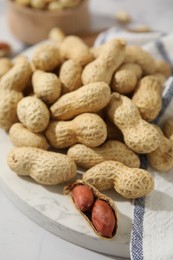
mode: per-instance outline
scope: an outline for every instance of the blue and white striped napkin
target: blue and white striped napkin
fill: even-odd
[[[144,156],[142,162],[144,167],[153,175],[155,182],[155,190],[150,194],[144,198],[135,199],[133,205],[133,211],[132,228],[130,248],[131,258],[133,260],[173,260],[173,169],[165,173],[161,173],[154,170],[148,166]],[[163,36],[163,34],[158,32],[141,34],[137,34],[120,31],[118,28],[112,28],[107,31],[99,35],[95,44],[97,46],[104,43],[111,38],[125,38],[129,44],[144,45],[143,47],[153,55],[156,59],[163,59],[173,66],[173,34]],[[173,117],[173,77],[170,77],[167,82],[163,94],[163,103],[161,111],[156,121],[160,126],[168,118]]]

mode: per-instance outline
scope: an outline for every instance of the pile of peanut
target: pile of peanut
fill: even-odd
[[[73,8],[77,6],[81,3],[81,0],[12,0],[14,1],[18,4],[22,6],[30,7],[31,8],[35,9],[48,10],[53,11],[66,9]]]
[[[83,181],[101,191],[113,188],[125,198],[138,198],[146,195],[154,189],[154,180],[149,172],[140,168],[139,154],[145,154],[151,167],[159,171],[169,171],[173,166],[173,119],[169,119],[162,129],[151,123],[159,115],[162,105],[162,94],[164,87],[164,83],[171,74],[171,68],[165,61],[155,60],[148,52],[137,46],[128,46],[123,39],[114,39],[97,48],[89,48],[79,37],[71,35],[66,37],[54,30],[51,34],[52,41],[40,45],[36,47],[30,60],[24,56],[18,56],[13,61],[6,58],[0,59],[0,127],[9,132],[10,139],[15,147],[8,154],[8,166],[19,175],[29,176],[39,183],[45,185],[54,185],[72,180],[76,176],[77,170],[76,165],[87,169],[83,176]]]

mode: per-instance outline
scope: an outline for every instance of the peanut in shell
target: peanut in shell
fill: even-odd
[[[78,180],[69,185],[64,187],[64,194],[68,196],[71,200],[79,212],[84,218],[88,223],[93,230],[97,235],[99,238],[104,239],[111,239],[115,237],[117,233],[118,225],[118,210],[113,200],[109,197],[99,192],[95,187],[88,183],[82,180]],[[109,237],[104,236],[104,235],[97,231],[96,227],[94,225],[91,220],[92,211],[92,207],[90,211],[86,212],[84,212],[80,210],[76,207],[75,203],[72,197],[72,191],[76,185],[82,185],[80,184],[87,186],[93,193],[95,198],[95,202],[98,200],[102,200],[106,202],[111,208],[114,214],[115,220],[115,224],[114,229],[111,236]]]

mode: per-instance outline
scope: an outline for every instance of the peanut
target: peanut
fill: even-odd
[[[27,96],[29,97],[25,97],[18,103],[17,110],[17,114],[20,121],[27,128],[31,131],[35,133],[41,132],[45,130],[48,125],[49,121],[49,117],[50,117],[48,108],[46,106],[43,101],[34,96]]]
[[[82,113],[89,112],[97,112],[103,108],[107,105],[110,99],[110,88],[106,83],[102,82],[95,82],[97,83],[92,83],[84,86],[72,92],[66,94],[61,97],[50,107],[50,111],[52,112],[52,117],[55,119],[62,120],[66,120],[71,119],[76,116]]]
[[[86,66],[83,71],[82,76],[82,81],[84,85],[87,84],[94,82],[102,81],[108,83],[106,84],[110,84],[112,77],[112,76],[115,71],[122,63],[124,59],[125,54],[125,50],[126,44],[124,40],[117,40],[113,39],[115,40],[110,40],[105,46],[103,50],[96,60],[93,61]]]
[[[142,33],[151,32],[152,31],[151,27],[150,27],[147,25],[143,24],[139,24],[139,25],[128,26],[126,29],[131,32],[138,33]]]
[[[16,3],[24,6],[28,6],[33,8],[34,9],[54,10],[59,10],[69,8],[67,9],[77,7],[81,2],[81,0],[57,0],[59,1],[51,0],[15,0]]]
[[[96,187],[100,191],[109,189],[114,188],[121,195],[126,198],[138,198],[146,195],[154,189],[154,181],[150,173],[145,170],[136,168],[130,168],[119,162],[113,161],[105,161],[93,167],[84,173],[83,180],[92,185]]]
[[[45,6],[45,2],[42,0],[30,0],[30,4],[32,8],[37,9],[43,9]]]
[[[30,0],[15,0],[16,3],[21,5],[26,6],[30,5]]]
[[[14,90],[2,89],[0,92],[0,127],[6,130],[8,130],[14,123],[18,121],[17,114],[17,105],[19,101],[23,98],[23,94]]]
[[[98,115],[90,113],[86,113],[79,115],[76,117],[71,121],[52,121],[48,126],[45,133],[48,140],[51,145],[56,148],[65,148],[70,146],[78,142],[86,145],[90,147],[95,147],[101,145],[105,140],[107,136],[107,132],[105,123],[104,122]]]
[[[158,126],[156,126],[158,130],[159,131],[160,131],[161,138],[161,142],[158,148],[154,151],[146,155],[150,165],[155,169],[159,171],[166,171],[170,170],[173,166],[173,146],[170,140],[164,136],[163,132],[161,130]]]
[[[164,86],[165,81],[166,83],[166,79],[165,75],[158,72],[155,73],[150,76],[152,76],[156,79],[157,79],[160,84],[162,87],[163,90]]]
[[[62,65],[60,69],[59,77],[62,83],[62,88],[63,93],[65,93],[73,91],[81,87],[82,85],[81,77],[82,71],[82,66],[74,61],[72,60],[66,60]]]
[[[32,83],[34,92],[38,98],[41,98],[44,102],[49,104],[55,102],[59,97],[61,93],[61,82],[57,76],[55,74],[42,71],[38,70],[37,70],[33,73],[32,78]]]
[[[92,206],[94,202],[94,196],[91,190],[87,186],[78,184],[80,185],[76,185],[72,191],[72,197],[74,200],[76,207],[80,210],[84,212],[88,211]]]
[[[32,178],[37,182],[41,184],[48,185],[54,185],[62,183],[67,181],[75,177],[76,173],[76,166],[74,162],[67,156],[63,154],[52,152],[45,151],[41,149],[36,148],[24,147],[20,147],[12,149],[8,156],[8,164],[11,169],[19,175],[28,176]]]
[[[99,56],[103,51],[106,45],[106,43],[102,44],[101,45],[96,47],[94,46],[91,47],[90,50],[94,57],[94,58],[98,58]]]
[[[78,165],[85,168],[90,168],[96,165],[97,164],[107,160],[113,160],[118,161],[128,166],[128,167],[137,168],[140,166],[140,161],[137,155],[132,151],[124,144],[118,141],[115,141],[111,140],[113,141],[108,141],[99,147],[94,148],[90,148],[86,146],[81,144],[77,144],[69,148],[69,149],[67,153],[76,163]]]
[[[122,24],[126,24],[130,22],[131,22],[131,17],[129,13],[123,10],[119,10],[116,14],[115,17],[116,21],[117,21]]]
[[[144,75],[147,75],[152,74],[156,72],[156,65],[155,61],[151,55],[140,47],[138,46],[127,46],[125,56],[124,63],[135,63],[139,65],[142,69]]]
[[[128,63],[123,65],[115,72],[115,73],[113,77],[112,84],[111,86],[113,90],[121,94],[128,94],[132,92],[135,88],[138,80],[141,76],[142,75],[142,71],[139,65],[135,64]]]
[[[112,209],[109,205],[109,204],[102,200],[96,200],[93,206],[91,219],[93,224],[96,229],[102,236],[106,237],[111,238],[113,233],[115,229],[116,221],[115,216]]]
[[[30,80],[32,74],[32,70],[30,62],[26,59],[24,59],[20,62],[15,63],[13,67],[3,76],[2,77],[0,83],[0,89],[7,89],[12,90],[23,91],[27,86]]]
[[[65,39],[65,35],[64,33],[61,29],[57,27],[53,27],[50,31],[48,37],[50,39],[54,41],[56,41],[56,43],[63,43],[61,42]]]
[[[84,66],[93,60],[94,58],[88,46],[84,43],[82,39],[77,36],[70,35],[70,36],[65,37],[64,41],[62,43],[60,48],[61,56],[65,58],[63,59],[71,59],[75,62],[83,66]]]
[[[124,137],[124,141],[129,148],[138,153],[149,153],[157,149],[160,144],[160,134],[157,129],[146,121],[142,119],[138,109],[134,103],[127,97],[119,94],[118,93],[114,93],[109,104],[107,108],[107,113],[110,119],[122,132]]]
[[[33,133],[26,128],[20,123],[16,123],[12,125],[9,131],[9,137],[14,146],[19,147],[33,147],[42,149],[47,150],[48,148],[48,144],[44,136],[40,134],[37,134]]]
[[[59,0],[59,2],[64,6],[62,7],[66,8],[74,7],[80,4],[81,0]]]
[[[170,65],[166,62],[163,60],[157,60],[156,63],[156,71],[159,73],[163,74],[166,78],[166,79],[172,75],[172,69]]]
[[[143,78],[142,78],[139,83],[137,88],[132,98],[132,100],[136,106],[137,106],[143,119],[147,121],[152,121],[156,118],[160,111],[162,106],[162,86],[158,80],[155,76],[147,76]]]
[[[63,5],[59,2],[58,1],[54,1],[49,3],[48,4],[48,10],[53,11],[62,10],[63,9]]]
[[[163,127],[163,131],[165,135],[172,143],[173,145],[173,118],[171,118],[167,119],[164,123]]]
[[[12,63],[10,59],[6,58],[0,58],[0,78],[4,75],[11,69],[12,65]]]
[[[59,65],[60,61],[60,56],[59,49],[56,45],[56,44],[51,43],[53,44],[48,43],[50,44],[43,44],[35,49],[35,50],[32,57],[32,61],[36,69],[45,71],[49,72],[53,70]]]
[[[116,235],[118,227],[118,211],[114,202],[112,199],[104,194],[100,193],[95,187],[86,182],[82,180],[77,180],[77,181],[69,185],[64,187],[64,194],[69,196],[69,197],[74,204],[75,202],[73,198],[73,190],[79,186],[84,186],[83,189],[87,189],[87,194],[89,189],[89,192],[91,199],[92,202],[88,210],[84,211],[82,211],[75,203],[75,205],[79,212],[84,218],[88,223],[94,231],[100,238],[109,239],[113,238]],[[86,194],[83,197],[83,191],[82,189],[82,194],[80,194],[80,188],[77,193],[79,193],[77,195],[88,202],[88,197],[85,196]],[[90,191],[93,195],[91,196]],[[106,219],[106,223],[104,223],[105,221]],[[93,199],[94,196],[94,201]]]

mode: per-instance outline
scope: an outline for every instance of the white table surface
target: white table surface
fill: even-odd
[[[0,259],[3,260],[59,260],[74,260],[78,259],[87,260],[97,260],[120,259],[120,258],[108,256],[101,254],[76,246],[55,236],[33,222],[11,203],[7,196],[0,188]],[[173,20],[173,0],[167,0],[164,1],[160,0],[147,0],[143,1],[135,0],[91,0],[90,4],[92,16],[92,29],[100,29],[116,25],[114,18],[115,12],[119,10],[127,10],[132,16],[135,22],[150,25],[153,29],[168,32],[173,32],[172,24]],[[20,42],[9,32],[7,23],[5,17],[5,8],[4,6],[5,0],[0,0],[0,41],[5,40],[11,43],[15,52],[17,52],[25,46]]]

